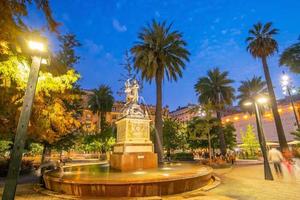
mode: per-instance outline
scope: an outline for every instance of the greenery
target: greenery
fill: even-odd
[[[241,84],[239,88],[238,89],[239,94],[237,97],[239,100],[239,104],[242,109],[250,113],[253,113],[254,111],[254,106],[247,107],[242,104],[248,101],[252,101],[255,100],[256,97],[261,96],[261,95],[266,96],[267,94],[266,82],[261,79],[263,78],[259,76],[259,77],[254,76],[252,79],[249,79],[245,81],[241,81]]]
[[[193,153],[184,152],[180,152],[180,153],[171,154],[171,158],[172,160],[181,161],[192,161],[194,160],[194,156]]]
[[[107,112],[110,112],[113,106],[114,100],[113,93],[110,87],[105,85],[100,85],[98,89],[94,89],[93,91],[93,95],[91,95],[89,101],[88,100],[89,107],[93,112],[93,113],[98,115],[98,126],[96,132],[99,133],[100,131],[105,129],[106,115]]]
[[[100,155],[107,152],[111,151],[114,144],[115,144],[116,140],[116,131],[115,127],[106,125],[104,130],[97,134],[89,135],[84,135],[80,136],[74,146],[74,149],[81,152],[86,153],[98,153],[100,159]]]
[[[227,123],[223,125],[218,119],[213,117],[208,120],[204,118],[196,117],[191,121],[189,122],[187,128],[187,132],[189,136],[188,142],[191,149],[204,148],[208,148],[208,139],[210,136],[211,142],[211,146],[215,149],[220,148],[219,138],[218,136],[220,131],[224,134],[224,138],[226,143],[226,148],[231,149],[233,149],[236,145],[236,140],[235,129],[232,123]]]
[[[272,108],[272,111],[276,125],[277,132],[280,145],[282,149],[288,148],[287,142],[285,137],[283,128],[279,113],[278,111],[276,99],[269,70],[268,64],[266,59],[271,56],[278,51],[278,45],[276,41],[273,37],[278,33],[278,29],[272,27],[271,21],[263,25],[263,24],[259,22],[253,25],[253,27],[249,31],[249,37],[247,37],[246,42],[248,43],[247,50],[254,58],[261,58],[263,68],[268,89],[271,104]]]
[[[180,150],[179,149],[184,151],[187,147],[186,146],[186,138],[187,140],[185,128],[183,124],[175,120],[170,118],[166,118],[165,120],[164,118],[163,131],[163,141],[164,141],[163,145],[164,147],[167,151],[170,156],[171,152],[171,151],[178,150]]]
[[[284,50],[280,57],[279,64],[280,62],[280,66],[281,65],[289,67],[290,70],[295,73],[300,73],[300,42],[297,42]]]
[[[291,133],[291,134],[295,136],[295,140],[296,140],[300,141],[300,128],[297,129],[297,130]]]
[[[33,162],[30,160],[22,160],[21,166],[20,169],[20,175],[29,174],[31,171],[32,173],[33,167]],[[6,177],[8,171],[9,165],[9,160],[7,159],[1,159],[0,162],[0,177]]]
[[[249,157],[254,158],[259,147],[259,144],[254,132],[254,128],[253,126],[249,124],[246,129],[246,131],[245,133],[241,131],[241,136],[243,144],[242,145],[243,150],[245,150],[249,156]]]
[[[43,146],[39,143],[31,143],[29,147],[29,153],[34,156],[39,155],[41,155],[43,151]]]
[[[10,141],[4,140],[0,140],[0,159],[3,158],[7,157],[7,153],[10,151],[12,144],[12,142]]]
[[[162,84],[164,79],[177,81],[178,77],[182,77],[182,71],[185,67],[185,61],[188,61],[189,52],[185,49],[186,44],[181,33],[177,31],[172,31],[172,25],[169,25],[165,22],[160,23],[153,20],[152,23],[142,29],[138,36],[139,40],[131,49],[134,59],[134,66],[141,74],[142,79],[150,82],[155,79],[156,87],[156,102],[155,123],[155,127],[159,138],[156,138],[156,150],[158,153],[158,158],[159,162],[162,162],[163,156],[163,152],[157,143],[163,144],[163,140],[162,101]]]
[[[200,77],[194,87],[196,92],[198,96],[199,103],[204,104],[209,104],[213,105],[213,109],[217,112],[217,118],[221,123],[221,117],[222,117],[221,113],[227,105],[231,105],[233,101],[234,97],[234,89],[231,85],[234,81],[228,78],[228,71],[222,72],[217,68],[208,71],[206,77]],[[226,153],[226,143],[224,134],[221,130],[218,134],[220,144],[221,152],[224,156]]]

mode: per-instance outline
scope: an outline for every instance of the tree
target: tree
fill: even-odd
[[[232,150],[236,145],[237,141],[236,138],[236,133],[235,135],[236,130],[233,124],[234,123],[226,123],[226,124],[222,126],[222,130],[224,133],[225,141],[227,146],[225,147]]]
[[[24,17],[28,16],[28,6],[35,4],[38,10],[42,10],[46,18],[48,29],[53,32],[57,32],[57,27],[58,29],[59,24],[54,20],[50,6],[49,0],[25,0],[21,1],[17,0],[0,0],[0,11],[1,15],[0,28],[0,59],[7,59],[8,57],[7,52],[17,49],[14,47],[20,46],[19,38],[26,33],[30,32],[30,28],[29,28],[24,21]]]
[[[80,59],[80,58],[75,52],[75,48],[76,48],[81,46],[80,42],[76,39],[76,35],[72,34],[69,33],[69,34],[59,36],[58,39],[60,43],[60,50],[56,56],[56,60],[60,62],[62,66],[66,66],[67,69],[74,69],[74,65],[78,63]]]
[[[142,80],[140,80],[138,72],[134,69],[133,64],[133,60],[132,56],[129,51],[126,50],[124,59],[124,63],[121,64],[121,66],[123,66],[125,73],[120,73],[121,77],[118,81],[120,82],[121,86],[120,91],[118,91],[118,93],[121,97],[124,93],[125,88],[124,84],[128,79],[132,80],[134,79],[138,81],[139,86],[139,90],[141,93],[143,88],[143,84]]]
[[[181,124],[177,121],[173,119],[169,118],[166,118],[163,123],[163,141],[164,141],[163,145],[166,150],[167,150],[168,154],[170,154],[172,150],[178,149],[180,147],[181,141],[184,138],[181,138],[182,133],[181,130]]]
[[[36,97],[34,102],[32,115],[30,120],[29,135],[34,141],[40,142],[50,148],[51,144],[58,141],[62,137],[72,133],[80,129],[80,123],[79,119],[82,110],[80,105],[81,97],[78,87],[75,85],[80,76],[73,68],[74,62],[65,62],[64,59],[69,59],[75,56],[74,51],[65,49],[60,49],[58,54],[62,54],[67,56],[58,58],[58,56],[54,54],[52,56],[51,68],[42,69],[39,74],[39,78],[36,93]],[[7,135],[6,138],[13,139],[19,113],[19,108],[23,100],[23,96],[29,72],[29,60],[25,57],[11,53],[7,60],[0,62],[0,77],[4,84],[1,85],[1,96],[4,97],[0,103],[0,121],[5,123],[0,123],[0,129],[1,133]],[[57,73],[53,73],[53,69],[59,69],[65,69]],[[65,46],[63,43],[59,46]],[[69,42],[64,40],[63,42]]]
[[[93,92],[94,92],[92,96],[91,94],[89,101],[88,102],[90,108],[94,114],[97,113],[98,115],[98,129],[97,131],[99,134],[100,130],[105,130],[106,114],[106,113],[111,111],[112,107],[113,107],[114,99],[111,88],[108,86],[104,85],[100,85],[98,89],[94,89]]]
[[[254,132],[254,128],[253,126],[249,124],[246,129],[246,131],[245,133],[241,131],[241,136],[243,144],[242,145],[243,149],[252,157],[256,156],[255,155],[255,153],[259,147],[259,144],[256,137]]]
[[[300,73],[300,42],[297,42],[284,50],[282,54],[280,56],[279,64],[282,66],[287,66],[292,72],[296,73]]]
[[[300,141],[300,128],[297,129],[297,130],[291,133],[291,134],[295,136],[295,140],[296,140]]]
[[[181,33],[177,31],[171,31],[172,25],[169,25],[165,22],[160,23],[153,20],[152,23],[142,29],[138,36],[139,40],[131,49],[134,59],[134,67],[141,72],[141,78],[151,83],[154,78],[156,85],[156,103],[155,122],[155,126],[158,136],[156,137],[155,148],[158,155],[158,161],[162,163],[163,157],[163,152],[162,147],[163,141],[162,130],[163,132],[162,109],[162,84],[164,79],[177,81],[178,77],[182,77],[182,71],[185,67],[185,61],[188,61],[189,52],[185,49],[186,44]]]
[[[214,109],[217,115],[217,119],[221,122],[222,112],[227,105],[231,105],[234,98],[234,89],[231,85],[234,81],[228,78],[228,71],[222,72],[217,68],[208,71],[206,77],[200,77],[194,87],[197,94],[199,103],[204,104],[212,103]],[[224,156],[226,153],[226,143],[224,134],[221,130],[218,134],[219,138],[221,152]]]
[[[272,28],[272,24],[273,23],[269,22],[263,25],[263,24],[259,22],[253,25],[253,28],[249,30],[249,36],[246,40],[247,44],[248,42],[247,51],[255,58],[260,58],[262,62],[264,72],[270,98],[273,116],[275,121],[276,128],[281,149],[284,150],[288,148],[288,147],[282,124],[278,110],[277,105],[276,99],[271,78],[267,62],[267,58],[273,54],[278,51],[278,45],[276,40],[272,37],[278,33],[278,29]]]

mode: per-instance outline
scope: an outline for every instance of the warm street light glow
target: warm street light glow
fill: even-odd
[[[28,41],[28,47],[32,50],[43,52],[46,50],[45,45],[43,43],[35,41]]]
[[[285,75],[282,75],[282,80],[284,81],[288,81],[289,80],[289,76],[287,74],[283,74]]]
[[[249,102],[244,102],[243,104],[244,106],[248,106],[252,105],[252,102],[248,101]]]
[[[47,65],[48,63],[47,59],[42,58],[41,60],[41,64]]]
[[[261,104],[264,104],[268,102],[268,98],[264,97],[261,97],[256,100],[256,101]]]

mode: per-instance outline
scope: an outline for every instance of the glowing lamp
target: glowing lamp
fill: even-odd
[[[30,40],[29,42],[28,40],[28,45],[29,49],[34,50],[32,51],[36,51],[45,52],[46,50],[45,45],[41,42],[34,41]]]
[[[246,102],[244,102],[243,105],[246,106],[251,106],[252,104],[252,102],[248,101]]]
[[[265,97],[261,97],[256,100],[256,101],[261,104],[264,104],[268,102],[268,99]]]

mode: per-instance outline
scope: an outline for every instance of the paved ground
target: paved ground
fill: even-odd
[[[254,165],[250,166],[236,166],[229,170],[216,170],[216,172],[221,179],[221,184],[216,188],[208,192],[211,193],[221,195],[241,200],[270,200],[268,199],[277,200],[300,200],[300,180],[290,176],[285,170],[284,173],[284,178],[280,179],[273,173],[275,180],[273,181],[265,181],[263,178],[263,165]]]
[[[263,178],[263,167],[260,163],[259,165],[239,165],[229,169],[219,169],[215,170],[216,175],[221,178],[221,183],[218,187],[206,192],[200,190],[173,196],[162,197],[162,199],[187,199],[192,200],[196,199],[203,200],[230,200],[230,199],[247,200],[300,200],[300,179],[292,178],[288,177],[286,173],[284,178],[279,180],[276,176],[274,181],[265,181]],[[57,197],[49,196],[35,192],[32,184],[21,184],[17,190],[17,196],[16,200],[28,200],[32,199],[47,200],[61,200],[62,196]],[[160,196],[146,199],[161,199]],[[0,195],[2,192],[3,187],[0,188]],[[117,198],[120,200],[123,198]]]

